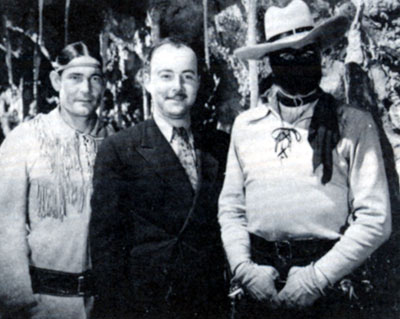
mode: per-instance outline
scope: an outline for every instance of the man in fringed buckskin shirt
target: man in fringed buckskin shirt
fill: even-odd
[[[30,121],[22,123],[8,134],[0,149],[0,318],[88,319],[93,305],[94,293],[90,273],[90,260],[88,244],[88,234],[93,168],[98,147],[104,138],[114,131],[103,125],[96,115],[96,110],[100,104],[105,86],[102,72],[101,59],[82,42],[77,42],[66,46],[54,63],[55,68],[49,75],[55,90],[59,92],[59,106],[47,114],[40,114]]]

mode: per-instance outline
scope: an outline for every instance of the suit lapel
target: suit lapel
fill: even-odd
[[[210,154],[203,149],[201,141],[201,137],[194,131],[194,138],[197,158],[200,159],[199,182],[199,188],[193,199],[193,201],[190,210],[189,210],[185,221],[180,231],[178,236],[181,236],[185,231],[191,220],[201,218],[199,219],[207,218],[204,213],[201,206],[202,197],[209,195],[212,191],[212,186],[216,178],[218,170],[218,161]],[[195,213],[198,211],[200,213]]]
[[[185,171],[178,158],[168,142],[164,137],[153,120],[149,120],[144,122],[141,133],[141,145],[136,149],[163,180],[174,189],[177,197],[192,207],[188,212],[187,219],[182,230],[183,231],[191,218],[201,218],[192,215],[196,214],[198,204],[213,191],[212,187],[216,179],[219,165],[217,160],[208,152],[205,149],[201,135],[197,132],[193,132],[197,156],[200,159],[199,186],[197,197],[195,194]]]
[[[184,169],[175,153],[153,120],[144,121],[141,134],[141,145],[136,149],[143,157],[154,169],[158,175],[174,189],[183,198],[192,198],[194,194],[189,180]]]

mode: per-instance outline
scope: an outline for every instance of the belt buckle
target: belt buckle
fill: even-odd
[[[78,278],[78,292],[77,290],[78,296],[85,296],[85,289],[84,291],[85,285],[85,277],[84,275],[80,275]]]
[[[275,242],[275,244],[276,254],[281,261],[285,264],[289,263],[292,259],[293,255],[292,254],[292,249],[290,241],[284,240],[286,241],[279,241]]]

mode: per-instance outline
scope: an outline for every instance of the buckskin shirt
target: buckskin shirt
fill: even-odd
[[[94,161],[98,145],[109,132],[98,121],[90,134],[81,134],[66,124],[61,117],[58,108],[47,115],[40,114],[32,120],[22,124],[12,131],[0,148],[0,301],[0,315],[9,315],[14,311],[28,310],[29,315],[33,318],[87,318],[92,304],[92,298],[56,296],[33,293],[29,271],[29,266],[74,273],[80,273],[90,268],[89,252],[87,243],[90,212],[90,199],[92,191],[92,176]]]
[[[387,185],[377,130],[372,118],[367,112],[345,105],[340,106],[338,110],[339,129],[341,138],[333,153],[333,174],[331,179],[326,185],[321,184],[322,165],[313,170],[312,161],[313,151],[307,139],[312,112],[307,111],[292,124],[282,121],[276,101],[247,111],[237,117],[233,128],[225,180],[219,203],[219,221],[221,225],[223,242],[232,270],[243,261],[250,259],[250,246],[249,233],[257,235],[269,241],[302,240],[319,238],[339,241],[315,264],[332,285],[357,267],[389,236],[391,229],[390,209]],[[273,136],[280,127],[292,128],[290,147],[284,146],[285,154],[278,155],[282,145],[276,142]]]

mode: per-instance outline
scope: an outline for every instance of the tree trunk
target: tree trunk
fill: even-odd
[[[65,47],[68,43],[69,41],[69,20],[70,2],[72,0],[66,0],[65,4],[65,8],[64,25],[64,45]]]
[[[148,11],[147,17],[148,19],[148,23],[151,29],[151,35],[152,43],[153,45],[157,43],[160,39],[160,25],[161,13],[159,9],[155,7]]]
[[[148,25],[149,25],[151,30],[151,34],[152,46],[160,41],[160,26],[161,12],[159,8],[153,7],[152,9],[148,11],[147,16]],[[143,102],[143,114],[144,120],[148,119],[151,115],[151,109],[150,104],[147,93],[144,87],[143,88],[142,92]]]
[[[144,86],[142,87],[143,103],[143,116],[144,120],[146,120],[150,118],[151,114],[151,110],[149,105],[149,101],[148,97],[147,92]]]
[[[248,4],[247,11],[248,20],[247,41],[247,45],[252,45],[256,44],[257,38],[256,21],[257,23],[257,0],[247,0]],[[252,108],[257,106],[258,98],[258,76],[257,61],[249,60],[249,75],[250,97],[250,107]]]
[[[38,31],[37,42],[34,46],[33,67],[33,97],[36,102],[36,107],[30,111],[34,113],[30,115],[34,115],[37,113],[37,109],[39,106],[39,99],[38,88],[39,76],[41,60],[40,53],[39,51],[42,44],[43,24],[43,4],[44,6],[43,0],[38,0],[38,8],[39,14]]]
[[[108,62],[107,50],[109,43],[109,31],[106,29],[100,33],[99,37],[100,51],[100,55],[102,59],[102,68],[103,74],[105,74],[107,69],[107,60]],[[104,99],[102,99],[98,112],[100,120],[104,119],[103,118],[104,103]]]
[[[8,81],[11,89],[14,85],[13,77],[12,58],[12,53],[11,42],[8,27],[9,22],[8,21],[7,17],[3,14],[3,19],[5,34],[5,38],[6,44],[5,42],[6,51],[5,60],[7,68],[8,74]]]
[[[205,57],[205,61],[208,71],[210,68],[210,61],[209,46],[208,27],[208,0],[203,0],[203,19],[204,37],[204,41]]]

